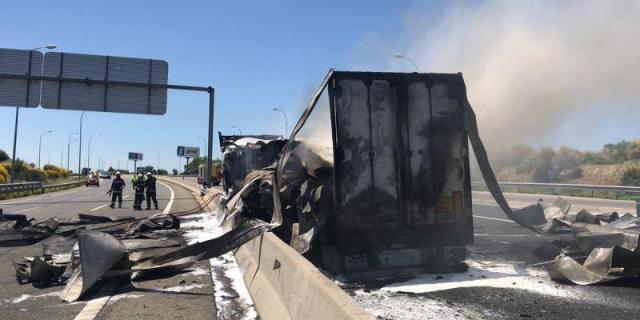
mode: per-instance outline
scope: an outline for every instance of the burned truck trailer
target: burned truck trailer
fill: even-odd
[[[222,152],[221,175],[221,179],[224,190],[228,193],[238,189],[246,175],[250,172],[273,164],[276,160],[286,142],[281,136],[275,135],[223,135],[218,131],[220,146]]]
[[[275,230],[278,235],[322,267],[338,273],[380,274],[400,268],[439,271],[456,271],[464,268],[465,246],[473,243],[473,227],[469,170],[469,153],[464,118],[466,97],[462,74],[419,74],[330,71],[295,127],[289,142],[284,148],[276,173],[277,188],[284,219],[284,228],[292,231],[289,236]]]

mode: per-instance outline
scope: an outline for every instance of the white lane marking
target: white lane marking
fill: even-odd
[[[170,198],[167,204],[162,213],[163,214],[169,214],[174,201],[175,195],[175,193],[173,189],[168,185],[162,182],[159,181],[157,182],[169,189],[170,193]]]
[[[95,319],[102,309],[106,304],[109,300],[119,285],[119,282],[112,282],[104,285],[96,294],[99,298],[94,299],[90,300],[87,304],[74,319],[77,320],[91,320]]]
[[[476,218],[490,220],[505,222],[510,223],[515,223],[514,221],[510,220],[495,218],[491,217],[487,217],[483,216],[473,215],[474,218]]]
[[[92,212],[98,210],[107,206],[107,204],[103,204],[103,205],[97,207],[90,210]]]
[[[127,195],[123,196],[123,199],[127,199],[129,196],[130,195]]]
[[[42,207],[39,206],[35,206],[37,207],[33,207],[19,210],[12,212],[15,213],[22,213],[33,210],[40,208]]]

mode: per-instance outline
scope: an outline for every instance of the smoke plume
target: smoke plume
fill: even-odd
[[[491,149],[507,146],[540,136],[565,121],[571,121],[577,113],[595,107],[604,109],[637,106],[629,116],[639,117],[640,113],[640,1],[553,1],[544,2],[504,1],[479,4],[471,3],[449,6],[423,22],[409,23],[409,37],[412,44],[407,51],[407,56],[413,57],[425,72],[462,72],[465,78],[469,99],[477,114],[482,136]]]

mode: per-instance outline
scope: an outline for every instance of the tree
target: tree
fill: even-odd
[[[148,165],[142,168],[144,172],[144,173],[149,172],[153,174],[156,174],[157,173],[153,166],[150,166]]]
[[[11,159],[10,158],[6,152],[4,150],[0,149],[0,162],[6,161]]]
[[[621,180],[621,184],[623,185],[632,186],[640,186],[640,168],[636,167],[633,167],[626,170],[625,171]]]
[[[574,169],[580,166],[581,160],[581,154],[577,150],[564,146],[562,146],[555,154],[553,158],[553,165],[554,169],[560,172],[571,169]]]
[[[202,157],[196,157],[191,160],[188,165],[185,166],[183,174],[197,174],[198,172],[198,168],[199,166],[204,164],[206,158]]]
[[[176,169],[172,169],[173,176],[174,175],[178,175],[178,170]]]
[[[630,142],[624,140],[616,144],[606,144],[603,148],[602,152],[611,162],[615,163],[619,163],[624,162],[627,158],[627,150],[630,144]]]
[[[168,171],[164,169],[158,169],[157,172],[158,175],[168,175]]]
[[[632,141],[629,145],[626,152],[626,156],[628,160],[640,160],[640,140],[635,140],[637,141]]]

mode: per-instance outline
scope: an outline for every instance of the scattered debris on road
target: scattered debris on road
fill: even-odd
[[[571,205],[559,197],[553,204],[545,208],[539,202],[517,212],[515,220],[546,235],[557,237],[550,243],[544,243],[534,253],[541,258],[554,260],[542,264],[547,266],[549,274],[553,280],[564,283],[569,283],[581,285],[590,285],[615,280],[626,277],[640,277],[640,254],[638,250],[638,243],[640,235],[640,218],[629,213],[621,215],[616,212],[609,212],[596,214],[583,209],[575,213],[570,212]]]

